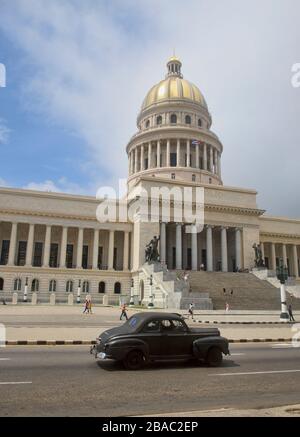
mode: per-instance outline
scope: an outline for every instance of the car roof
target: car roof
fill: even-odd
[[[132,316],[137,318],[141,321],[145,321],[153,319],[165,320],[166,319],[181,320],[182,322],[183,318],[182,315],[177,313],[160,312],[156,312],[150,311],[152,312],[144,312],[136,313]]]

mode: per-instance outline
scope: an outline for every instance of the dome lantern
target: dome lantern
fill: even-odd
[[[183,76],[181,72],[182,63],[181,62],[176,56],[172,56],[169,60],[167,64],[168,71],[167,76],[167,77],[172,76],[176,76],[182,78],[183,78]]]

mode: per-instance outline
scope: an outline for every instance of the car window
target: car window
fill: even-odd
[[[161,327],[163,331],[171,331],[173,328],[172,322],[170,320],[166,319],[167,320],[162,320],[161,323]]]
[[[143,332],[159,332],[160,328],[159,321],[157,320],[153,320],[149,322],[144,326]]]
[[[186,327],[182,321],[178,320],[173,320],[172,322],[174,331],[179,332],[184,332],[186,331]]]

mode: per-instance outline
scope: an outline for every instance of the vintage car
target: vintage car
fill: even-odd
[[[180,314],[159,312],[142,312],[133,315],[127,322],[118,327],[107,330],[101,334],[97,340],[97,344],[91,348],[91,352],[97,358],[101,360],[110,359],[123,362],[127,370],[136,370],[142,367],[145,363],[154,361],[163,360],[190,359],[192,358],[203,361],[210,366],[218,366],[222,363],[223,355],[229,355],[229,347],[228,340],[220,336],[220,331],[216,328],[189,328]]]

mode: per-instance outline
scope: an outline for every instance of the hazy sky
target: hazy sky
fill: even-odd
[[[0,184],[11,186],[81,193],[95,194],[98,186],[116,182],[119,177],[126,177],[128,168],[125,148],[129,138],[136,132],[136,117],[144,97],[150,87],[164,77],[166,70],[165,64],[174,49],[182,61],[184,76],[199,86],[205,97],[213,118],[213,129],[223,143],[222,172],[224,184],[258,189],[258,205],[273,214],[300,217],[299,187],[300,135],[300,89],[291,86],[292,65],[300,62],[300,0],[294,0],[139,0],[0,0],[0,63],[5,64],[7,71],[7,88],[0,88],[0,151],[1,155]]]

